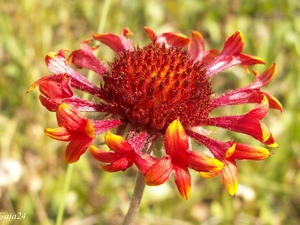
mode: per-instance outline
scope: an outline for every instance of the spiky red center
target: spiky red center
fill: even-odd
[[[210,99],[212,93],[210,81],[205,76],[205,69],[201,63],[190,60],[187,52],[174,47],[167,48],[158,44],[153,42],[142,48],[137,47],[132,51],[126,51],[119,55],[111,65],[111,70],[104,75],[104,84],[105,100],[109,103],[112,108],[113,113],[121,117],[124,122],[128,122],[140,126],[144,126],[148,129],[153,129],[160,132],[165,130],[170,123],[178,118],[184,126],[196,126],[201,125],[201,121],[207,118],[211,110]]]

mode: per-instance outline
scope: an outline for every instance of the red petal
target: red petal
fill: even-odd
[[[108,165],[99,165],[99,167],[108,172],[111,172],[124,171],[131,166],[132,166],[133,163],[128,161],[129,160],[125,157],[123,157],[119,159]]]
[[[256,107],[247,113],[243,115],[225,116],[210,118],[205,122],[205,124],[224,128],[225,129],[233,131],[247,134],[264,143],[266,141],[267,141],[271,134],[267,127],[260,120],[266,115],[268,108],[268,102],[266,97],[264,97],[263,101]]]
[[[145,176],[145,183],[150,186],[154,186],[159,185],[165,182],[170,177],[172,170],[173,172],[173,167],[171,162],[171,158],[169,156],[165,156],[159,160],[151,167],[149,169],[146,173]]]
[[[73,86],[81,90],[91,93],[97,93],[97,94],[101,93],[101,89],[96,86],[89,81],[83,76],[79,73],[70,67],[66,62],[66,60],[64,56],[64,48],[57,53],[50,53],[46,56],[45,60],[49,70],[53,73],[57,75],[60,74],[68,74],[72,79],[72,86]]]
[[[150,155],[142,153],[138,153],[135,155],[135,159],[134,161],[135,165],[136,165],[143,175],[147,174],[146,173],[149,169],[151,167],[158,161],[156,158]]]
[[[91,70],[99,74],[104,74],[107,70],[106,66],[100,62],[98,58],[92,53],[93,48],[88,45],[87,42],[88,41],[83,41],[82,44],[82,49],[73,51],[70,55],[68,59],[68,61],[73,63],[75,65],[80,68],[86,68]]]
[[[120,155],[122,155],[127,152],[131,151],[135,151],[134,150],[128,141],[126,140],[122,137],[118,135],[113,134],[109,132],[107,132],[105,136],[105,141],[108,147],[115,152]]]
[[[70,141],[73,137],[73,135],[64,127],[59,127],[57,128],[46,128],[44,132],[45,132],[45,134],[51,138],[56,139],[54,140],[66,141]]]
[[[75,138],[72,138],[71,142],[68,145],[65,152],[65,161],[68,163],[73,163],[78,161],[80,157],[86,150],[93,140],[93,139],[88,137],[84,135],[79,135]]]
[[[154,31],[150,28],[145,26],[144,28],[148,37],[149,37],[151,41],[154,41],[157,36]]]
[[[232,156],[234,159],[245,160],[243,159],[250,160],[262,160],[268,158],[270,155],[270,151],[269,153],[268,149],[261,147],[256,147],[239,143],[236,143],[236,148]]]
[[[62,103],[59,107],[56,114],[57,118],[57,121],[59,126],[64,127],[69,130],[80,132],[85,131],[85,127],[86,129],[88,119],[84,118],[76,108],[72,106],[65,103]]]
[[[244,45],[244,39],[243,34],[239,31],[238,31],[234,33],[234,34],[227,38],[226,43],[225,41],[224,47],[221,53],[223,55],[235,55],[241,53],[243,49]]]
[[[193,169],[199,172],[216,172],[222,170],[224,166],[222,162],[214,158],[212,158],[204,154],[193,151],[188,151],[188,166]]]
[[[187,136],[185,131],[179,120],[177,119],[172,122],[168,127],[165,133],[164,145],[166,150],[166,153],[171,156],[171,158],[175,157],[182,153],[184,154],[187,150],[189,146],[188,140],[188,136]]]
[[[93,33],[93,38],[99,41],[108,46],[117,53],[119,54],[120,53],[127,50],[132,50],[132,44],[130,40],[125,36],[133,34],[132,33],[128,28],[124,28],[121,35],[120,36],[114,35],[116,34],[107,33],[101,34]]]
[[[164,44],[168,47],[172,46],[173,47],[183,48],[184,47],[189,44],[190,41],[188,37],[180,33],[168,32],[169,33],[164,33],[158,36],[157,38],[157,42],[163,44]]]
[[[266,85],[272,80],[275,74],[276,70],[276,65],[274,62],[269,68],[260,75],[255,78],[254,82],[253,82],[247,86],[247,89],[258,89],[265,86]]]
[[[92,124],[95,130],[95,134],[99,134],[109,130],[113,128],[117,127],[123,123],[120,120],[116,119],[108,119],[106,120],[94,120],[93,119]]]
[[[187,200],[189,197],[191,193],[191,178],[189,173],[187,169],[186,167],[186,169],[179,167],[175,166],[174,168],[175,172],[175,177],[174,175],[176,185],[179,192],[183,199]]]
[[[118,159],[117,155],[113,152],[108,152],[95,147],[96,146],[90,145],[89,148],[89,150],[92,156],[99,161],[109,163],[111,163],[117,160]]]
[[[188,51],[191,59],[192,59],[195,61],[201,61],[205,50],[205,46],[204,39],[200,32],[196,31],[191,31],[190,44],[189,42]]]

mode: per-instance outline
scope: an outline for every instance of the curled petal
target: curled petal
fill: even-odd
[[[173,172],[173,167],[171,162],[171,158],[169,156],[165,156],[159,160],[151,167],[149,169],[145,174],[145,183],[150,186],[154,186],[159,185],[165,182],[170,177],[172,170]]]
[[[224,161],[224,165],[225,165],[223,170],[222,177],[224,184],[226,188],[230,195],[234,196],[236,194],[238,187],[238,172],[236,162],[233,160],[229,159]]]
[[[151,28],[145,26],[144,28],[148,37],[149,37],[151,41],[154,41],[157,35],[156,34]]]
[[[163,44],[165,44],[167,48],[168,47],[172,46],[173,47],[182,48],[189,44],[190,40],[188,37],[180,33],[169,32],[161,34],[157,38],[157,42]]]
[[[99,165],[100,168],[108,172],[111,172],[124,171],[131,166],[132,166],[133,163],[132,162],[127,159],[129,158],[123,157],[121,158],[120,158],[112,163],[107,165]]]
[[[107,132],[105,136],[105,141],[107,145],[110,149],[114,151],[118,154],[123,154],[124,152],[133,151],[135,151],[134,150],[128,141],[126,140],[122,137],[118,135],[113,134],[109,132]]]
[[[183,199],[187,200],[189,197],[191,193],[191,179],[190,174],[187,168],[176,167],[176,166],[174,167],[175,173],[175,177],[174,175],[176,185],[179,192]]]
[[[86,132],[87,135],[92,138],[95,136],[94,131],[94,129],[90,121],[82,116],[76,108],[69,105],[65,103],[62,103],[59,107],[56,114],[57,118],[58,124],[60,127],[64,127],[68,130],[79,132],[77,131],[82,131]]]
[[[90,39],[82,42],[80,50],[76,50],[71,53],[68,59],[68,62],[70,62],[80,68],[86,68],[91,70],[99,74],[104,74],[107,70],[106,66],[99,61],[98,58],[91,52],[96,49],[88,45],[91,41]]]
[[[132,32],[128,29],[130,28],[124,28],[121,35],[119,36],[109,33],[100,34],[96,33],[93,33],[93,37],[94,39],[99,41],[108,46],[118,54],[124,51],[129,50],[131,51],[133,49],[131,41],[127,37],[127,35],[132,35]]]
[[[244,37],[243,35],[239,30],[232,35],[227,38],[223,49],[221,53],[223,55],[235,55],[241,53],[243,49],[244,45]]]
[[[269,68],[260,75],[255,78],[254,82],[253,82],[249,85],[246,87],[249,89],[251,88],[252,89],[264,87],[266,85],[272,80],[275,74],[276,70],[276,65],[274,62]]]
[[[48,69],[53,73],[57,75],[60,74],[67,74],[72,78],[71,80],[72,86],[80,90],[88,92],[94,94],[98,97],[102,92],[102,90],[93,84],[89,81],[83,76],[69,66],[67,63],[64,55],[65,49],[61,49],[58,53],[53,53],[53,52],[48,54],[45,59]]]
[[[45,132],[46,135],[53,139],[63,141],[70,141],[73,137],[73,135],[64,127],[59,127],[57,128],[46,128],[44,132]]]
[[[92,156],[99,161],[107,163],[111,163],[117,160],[118,159],[117,155],[113,152],[108,152],[100,149],[92,145],[90,145],[89,148],[89,150]]]
[[[83,135],[79,135],[76,137],[74,137],[68,145],[65,152],[65,162],[69,163],[73,163],[78,161],[80,157],[86,150],[93,140],[94,139]]]
[[[190,43],[189,43],[188,47],[188,51],[191,59],[195,60],[196,61],[201,61],[203,56],[203,54],[205,50],[205,46],[204,39],[201,33],[197,31],[191,31]]]

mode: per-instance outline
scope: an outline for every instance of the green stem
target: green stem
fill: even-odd
[[[56,219],[56,225],[60,225],[62,224],[64,212],[66,200],[69,189],[72,176],[72,172],[74,167],[74,164],[68,164],[67,169],[66,176],[63,189],[63,197],[61,202],[60,203],[58,213]]]
[[[140,171],[137,172],[137,173],[135,186],[131,201],[128,211],[122,225],[133,225],[135,221],[140,208],[141,201],[143,196],[145,185],[144,178]]]

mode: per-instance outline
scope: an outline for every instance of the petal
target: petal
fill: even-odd
[[[264,64],[264,62],[261,58],[248,55],[244,54],[241,54],[237,55],[220,55],[214,58],[211,63],[207,66],[206,76],[208,78],[230,67],[237,65],[249,66],[257,64]]]
[[[247,86],[247,89],[258,89],[265,86],[266,85],[272,80],[275,74],[276,70],[276,65],[274,62],[269,68],[260,75],[255,78],[254,82],[253,82]]]
[[[56,140],[65,141],[70,141],[73,137],[73,135],[64,127],[60,127],[56,128],[46,128],[44,132],[47,136]]]
[[[93,138],[90,138],[84,135],[78,135],[76,138],[72,138],[71,142],[68,145],[65,152],[65,162],[69,163],[73,163],[78,161],[80,157],[86,150],[93,140]]]
[[[175,166],[174,165],[175,174],[174,179],[175,177],[175,182],[178,190],[183,199],[187,200],[189,197],[191,193],[191,179],[190,174],[187,168],[183,168]]]
[[[225,160],[224,163],[225,164],[222,175],[222,178],[225,186],[230,195],[234,196],[236,194],[238,187],[238,172],[236,164],[234,160],[228,159],[230,160]]]
[[[86,132],[86,134],[92,138],[96,135],[94,135],[94,130],[92,124],[88,119],[83,117],[76,108],[63,102],[59,107],[56,114],[58,123],[59,126],[64,127],[69,130],[71,131],[82,132]]]
[[[223,142],[216,140],[210,138],[206,136],[195,132],[190,130],[186,130],[186,131],[188,135],[204,145],[211,151],[215,158],[219,159],[217,160],[223,161],[226,157],[226,153],[233,145],[233,143],[229,142]]]
[[[64,54],[65,50],[63,49],[56,53],[50,53],[45,57],[46,64],[49,70],[53,73],[57,75],[60,74],[68,74],[72,79],[72,86],[76,87],[77,89],[85,91],[96,95],[102,92],[102,90],[93,84],[89,81],[83,76],[79,73],[73,69],[67,64]]]
[[[52,75],[47,75],[49,76],[45,76],[41,78],[36,81],[27,89],[26,94],[31,91],[35,88],[40,85],[40,83],[44,81],[52,78],[54,76]]]
[[[259,121],[266,115],[268,108],[268,101],[266,97],[264,97],[262,103],[257,106],[253,109],[247,113],[242,115],[226,116],[222,116],[218,117],[210,118],[205,121],[205,124],[224,128],[225,129],[246,134],[251,136],[260,141],[264,143],[268,140],[271,134],[266,125]],[[269,143],[272,144],[274,143]]]
[[[122,137],[118,135],[113,134],[109,132],[107,132],[105,136],[105,141],[108,147],[115,152],[120,155],[122,155],[127,152],[130,151],[134,151],[134,150],[128,141],[126,140]]]
[[[154,41],[157,36],[155,32],[150,28],[145,26],[144,29],[145,30],[147,35],[150,39],[152,41]]]
[[[78,67],[81,68],[86,68],[91,70],[99,74],[104,74],[107,70],[106,66],[100,62],[98,58],[92,53],[92,50],[94,50],[94,48],[90,47],[89,44],[91,41],[92,40],[84,40],[81,45],[81,49],[73,51],[68,58],[68,60],[67,61],[72,63]]]
[[[166,151],[166,153],[172,157],[176,157],[177,155],[181,153],[185,153],[189,146],[188,140],[188,136],[187,136],[185,131],[179,120],[177,119],[172,122],[168,127],[165,133],[164,143]]]
[[[245,160],[262,160],[267,158],[271,155],[268,149],[261,147],[256,147],[244,144],[238,143],[236,143],[236,148],[233,154],[232,155],[233,158],[241,160],[247,159]]]
[[[100,149],[92,145],[90,145],[89,148],[89,150],[92,156],[99,161],[109,163],[111,163],[117,160],[118,159],[116,154],[113,152],[108,152]]]
[[[148,170],[158,161],[158,159],[148,154],[142,153],[138,153],[135,155],[135,159],[134,161],[135,165],[136,165],[143,175],[145,175]]]
[[[171,32],[167,32],[162,34],[157,37],[157,42],[166,45],[166,47],[173,47],[182,48],[189,44],[190,40],[188,37],[180,33]]]
[[[95,134],[100,134],[113,128],[120,126],[123,123],[120,120],[116,119],[109,119],[105,120],[94,120],[93,119],[92,124],[95,130]]]
[[[145,183],[150,186],[154,186],[159,185],[165,182],[170,177],[172,170],[173,172],[173,167],[171,162],[171,158],[169,156],[165,156],[159,160],[151,167],[149,169],[145,174]]]
[[[256,89],[255,90],[247,89],[241,90],[243,89],[236,89],[236,90],[228,92],[221,96],[214,99],[213,98],[212,106],[213,108],[217,108],[223,106],[232,105],[236,105],[250,103],[259,103],[263,100],[264,96],[266,96],[268,100],[269,104],[269,108],[271,108],[282,111],[283,108],[280,102],[273,96],[265,92],[262,92]]]
[[[188,151],[188,166],[193,169],[199,172],[217,172],[223,169],[224,165],[222,162],[214,158],[212,158],[204,154],[193,151]]]
[[[111,172],[124,171],[131,166],[132,166],[133,163],[128,160],[128,158],[124,157],[121,158],[108,165],[99,165],[100,168],[108,172]]]
[[[132,32],[128,29],[130,28],[124,28],[121,35],[120,36],[114,35],[116,34],[106,33],[102,34],[94,33],[92,34],[94,39],[99,41],[106,45],[116,52],[118,54],[124,51],[129,50],[131,51],[133,49],[131,41],[127,37],[127,35],[132,35]]]
[[[190,43],[189,43],[188,47],[188,51],[191,59],[192,59],[195,61],[201,61],[202,59],[203,54],[205,50],[205,46],[204,39],[201,33],[197,31],[191,31]]]
[[[223,55],[235,55],[241,53],[243,49],[244,45],[244,38],[243,34],[239,31],[238,31],[234,33],[234,34],[227,38],[227,39],[224,45],[223,49],[221,53]]]

